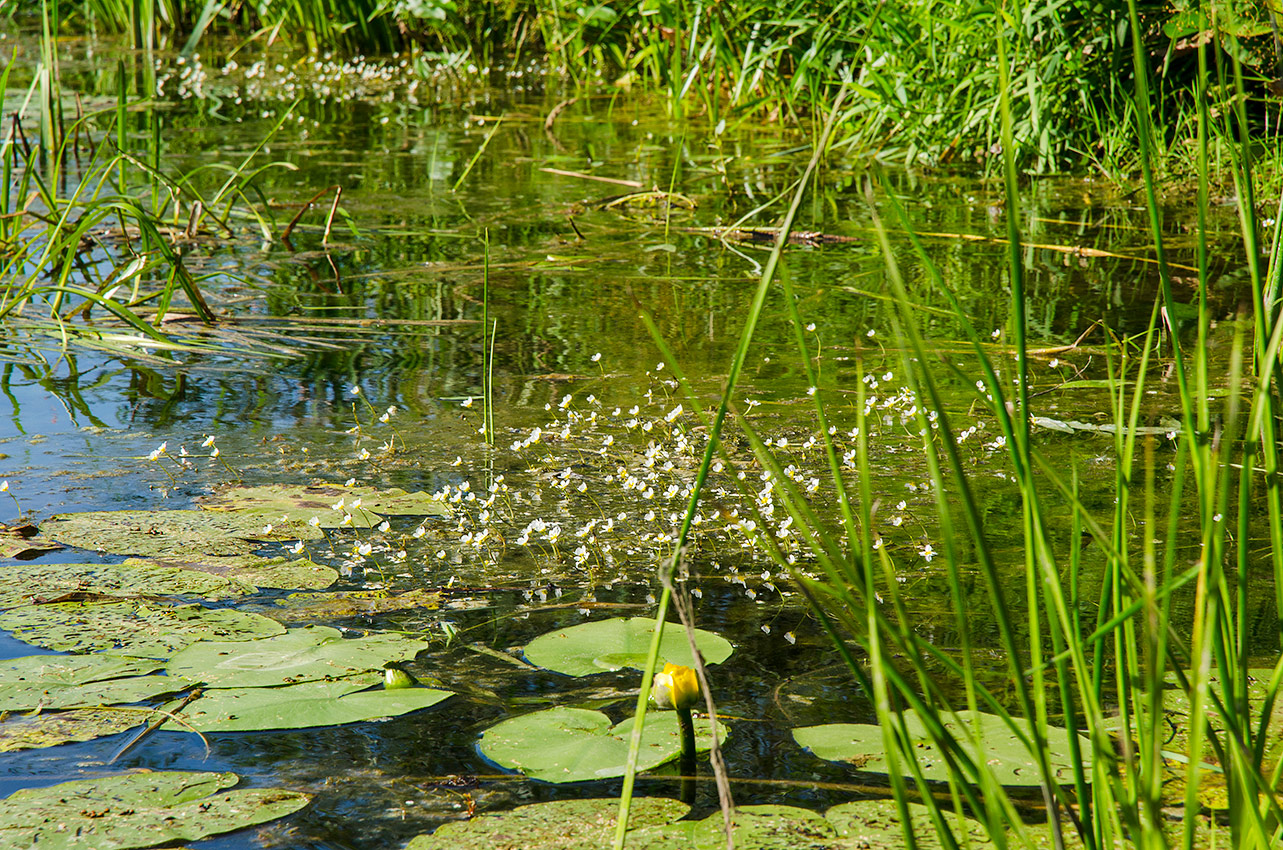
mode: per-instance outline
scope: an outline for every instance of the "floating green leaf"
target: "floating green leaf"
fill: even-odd
[[[147,565],[151,564],[199,571],[260,587],[286,589],[325,589],[338,580],[338,573],[332,568],[314,563],[306,559],[266,558],[251,554],[193,559],[180,557],[148,560],[131,558],[124,562],[124,566]]]
[[[96,709],[73,709],[75,710],[43,712],[37,715],[10,718],[0,725],[0,752],[11,752],[56,746],[64,743],[79,742],[123,732],[149,720],[149,715],[143,711]]]
[[[199,641],[176,653],[165,668],[169,675],[189,677],[203,682],[211,688],[249,688],[293,684],[321,679],[345,678],[361,672],[381,670],[386,663],[411,659],[430,644],[395,633],[382,633],[346,640],[337,629],[314,626],[289,630],[284,634],[253,641]]]
[[[11,567],[6,570],[6,582],[0,589],[0,608],[10,608],[36,601],[62,601],[59,597],[93,595],[116,596],[195,596],[211,599],[233,598],[255,590],[249,583],[210,575],[200,572],[144,562],[134,561],[124,564],[30,564]]]
[[[0,558],[25,560],[37,557],[48,552],[57,550],[63,547],[43,537],[35,526],[27,524],[11,526],[0,523]]]
[[[432,835],[421,835],[411,840],[405,850],[525,850],[535,847],[545,850],[591,850],[611,847],[616,826],[619,804],[617,799],[581,799],[552,801],[484,815],[469,820],[443,824]],[[683,816],[690,808],[677,800],[639,797],[633,799],[630,812],[629,847],[633,846],[632,837],[639,829],[664,824]]]
[[[0,802],[0,848],[40,848],[44,850],[69,850],[73,848],[109,848],[123,850],[192,841],[269,821],[292,813],[305,806],[311,797],[303,793],[274,789],[249,789],[215,793],[234,786],[239,778],[232,773],[149,772],[75,781],[44,788],[20,790]]]
[[[441,596],[440,592],[421,589],[417,589],[398,594],[381,591],[345,591],[322,593],[293,593],[278,602],[279,609],[271,612],[273,617],[284,622],[331,620],[361,616],[370,616],[414,609],[436,609],[440,606]]]
[[[246,640],[284,633],[284,627],[270,618],[229,609],[208,609],[197,605],[167,606],[138,601],[104,604],[72,602],[20,607],[0,614],[0,629],[12,630],[20,640],[51,649],[73,652],[108,650],[114,655],[165,658],[201,638],[219,638],[227,640]]]
[[[979,725],[979,738],[982,743],[979,761],[987,765],[1000,784],[1011,786],[1040,785],[1042,780],[1035,759],[1015,732],[999,716],[963,710],[956,713],[956,718],[946,720],[944,726],[973,759],[978,758],[973,739],[973,721]],[[857,724],[827,724],[795,729],[793,734],[798,743],[824,760],[849,762],[861,770],[879,773],[887,772],[881,727],[875,725]],[[925,726],[911,709],[904,713],[909,737],[914,741],[914,753],[923,774],[928,780],[945,781],[952,775],[938,747],[929,742]],[[1044,732],[1048,742],[1050,764],[1056,781],[1068,782],[1073,780],[1069,731],[1049,725]],[[1079,742],[1085,755],[1091,752],[1089,739],[1079,735]],[[1029,737],[1029,724],[1018,717],[1014,722]],[[1087,776],[1091,775],[1090,765],[1086,764]]]
[[[162,729],[180,731],[225,732],[293,729],[337,725],[397,716],[428,707],[452,696],[452,692],[430,688],[409,688],[366,690],[384,680],[381,672],[334,681],[315,681],[275,688],[250,688],[210,689],[181,711],[183,724],[167,723]]]
[[[589,622],[541,635],[524,648],[525,657],[533,664],[573,676],[582,676],[629,667],[644,669],[656,622],[651,618],[633,617]],[[680,625],[666,624],[660,648],[660,660],[689,667],[695,665],[684,629]],[[722,637],[707,631],[695,630],[696,643],[707,664],[720,664],[733,653],[733,646]]]
[[[47,536],[64,544],[90,550],[117,554],[180,559],[200,555],[225,555],[248,554],[264,542],[321,539],[323,532],[304,521],[291,521],[252,515],[194,510],[171,511],[134,511],[94,512],[57,515],[42,525],[42,530]]]
[[[275,484],[255,487],[231,486],[198,501],[208,510],[220,512],[229,511],[271,519],[283,516],[307,524],[314,516],[323,528],[355,527],[368,528],[379,524],[385,515],[404,515],[444,517],[452,513],[445,502],[422,492],[409,493],[397,488],[382,490],[371,487],[347,487],[340,485],[285,485]],[[350,521],[344,522],[345,516],[352,516]]]
[[[69,686],[49,684],[0,685],[0,711],[76,708],[133,703],[175,692],[191,686],[191,681],[170,676],[146,675]]]
[[[618,801],[611,798],[546,802],[488,814],[470,820],[445,824],[431,835],[422,835],[412,840],[405,850],[523,850],[532,846],[547,850],[604,850],[612,846]],[[734,815],[734,846],[745,850],[900,850],[906,845],[899,810],[892,800],[863,800],[834,807],[825,815],[807,809],[775,805],[737,806]],[[719,811],[700,820],[683,821],[686,806],[670,799],[637,798],[633,801],[627,845],[632,850],[717,850],[726,846],[722,815]],[[910,818],[921,850],[939,850],[943,845],[925,806],[909,803]],[[942,815],[957,839],[966,831],[975,850],[991,848],[981,823],[944,811]]]
[[[556,783],[602,779],[624,775],[634,718],[629,718],[612,727],[609,718],[599,712],[574,708],[559,707],[507,719],[483,733],[479,746],[484,757],[502,766],[520,771],[533,778]],[[649,714],[643,733],[637,770],[648,770],[675,758],[680,754],[681,744],[675,715],[667,713]],[[696,719],[697,750],[706,750],[712,745],[708,721]],[[719,734],[724,735],[725,726],[719,724]]]

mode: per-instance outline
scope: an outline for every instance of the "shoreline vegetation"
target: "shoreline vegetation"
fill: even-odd
[[[1054,847],[1203,847],[1228,828],[1230,846],[1260,850],[1279,845],[1283,661],[1253,655],[1252,631],[1264,599],[1283,611],[1283,476],[1280,471],[1283,264],[1276,197],[1281,47],[1275,13],[1262,3],[1033,2],[1007,8],[972,2],[839,3],[819,14],[801,1],[784,7],[651,0],[615,7],[407,1],[391,5],[45,2],[38,7],[43,69],[31,87],[42,103],[39,138],[4,137],[0,237],[9,247],[1,319],[44,307],[60,333],[81,313],[109,311],[155,348],[168,342],[160,326],[178,302],[212,325],[171,223],[219,232],[233,215],[253,223],[254,152],[208,197],[161,171],[157,146],[132,154],[123,121],[131,97],[122,71],[111,132],[77,185],[60,182],[57,169],[79,138],[63,120],[54,55],[61,32],[125,31],[139,48],[194,51],[206,36],[269,44],[290,37],[303,49],[377,52],[401,49],[483,67],[506,55],[515,67],[533,55],[582,85],[630,86],[666,97],[674,114],[703,115],[716,136],[724,123],[776,121],[806,129],[815,146],[764,264],[718,406],[705,408],[642,305],[637,311],[709,437],[669,556],[647,580],[663,586],[655,619],[663,624],[669,607],[689,621],[684,548],[725,428],[737,428],[764,474],[742,492],[756,528],[768,526],[750,488],[761,486],[779,506],[811,572],[768,534],[760,541],[809,602],[850,674],[852,691],[875,711],[888,788],[912,840],[911,803],[926,807],[932,835],[949,848],[968,843],[949,819],[965,812],[1000,846],[1040,846],[1025,817],[1026,801],[990,759],[998,727],[1030,761],[1023,776],[1042,808]],[[944,551],[938,553],[956,614],[953,639],[943,646],[919,629],[898,579],[896,557],[876,536],[875,444],[868,427],[863,357],[856,351],[854,447],[840,453],[786,264],[789,232],[824,153],[843,147],[861,156],[876,245],[895,315],[891,318]],[[1145,334],[1107,344],[1112,479],[1087,495],[1076,470],[1055,468],[1032,427],[1028,314],[1020,176],[1071,169],[1138,180],[1161,284]],[[899,199],[886,188],[882,162],[983,168],[1001,179],[1008,262],[997,290],[1010,295],[1010,355],[994,354],[912,232]],[[973,353],[974,405],[1002,433],[988,473],[1001,469],[1021,524],[1019,553],[1005,562],[972,493],[979,476],[958,451],[962,432],[939,387],[961,367],[939,361],[886,233],[905,231],[917,274],[948,299]],[[818,509],[734,397],[760,321],[781,321],[796,337],[795,364],[807,381],[815,443],[828,461],[833,500]],[[1217,316],[1209,306],[1208,211],[1217,185],[1231,186],[1239,213],[1246,282],[1228,363],[1207,344]],[[1171,179],[1189,180],[1196,197],[1197,287],[1189,304],[1175,296],[1159,191]],[[1149,390],[1159,384],[1180,406],[1170,428],[1170,499],[1157,496],[1154,435],[1139,426]],[[631,760],[635,768],[663,629],[656,627],[634,714]],[[85,271],[81,238],[95,222],[114,226],[109,263]],[[616,846],[625,846],[632,773],[625,780]],[[695,656],[695,668],[715,719],[709,673]]]
[[[1258,159],[1274,164],[1280,158],[1280,109],[1283,104],[1283,42],[1274,5],[1255,0],[1136,2],[1140,42],[1133,42],[1127,3],[1053,0],[1001,6],[982,0],[894,3],[842,2],[822,7],[795,0],[782,6],[757,0],[741,3],[644,0],[609,3],[451,0],[317,0],[195,3],[183,0],[47,2],[9,5],[9,17],[57,36],[106,35],[125,38],[136,50],[177,52],[187,60],[212,43],[241,50],[410,57],[420,73],[532,68],[565,78],[568,90],[638,91],[662,96],[675,116],[701,115],[717,136],[739,122],[772,123],[816,133],[828,105],[844,87],[850,92],[834,130],[830,147],[904,166],[978,168],[997,175],[1002,157],[996,47],[1000,39],[1009,65],[1011,133],[1018,168],[1029,174],[1073,174],[1139,182],[1143,166],[1130,129],[1137,121],[1132,48],[1138,49],[1151,97],[1153,164],[1164,179],[1190,182],[1196,174],[1198,50],[1208,48],[1209,96],[1223,100],[1240,91]],[[1227,140],[1213,137],[1213,179],[1229,173]]]

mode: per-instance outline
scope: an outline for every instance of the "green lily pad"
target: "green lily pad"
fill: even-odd
[[[366,690],[384,680],[380,674],[365,674],[336,681],[315,681],[275,688],[223,688],[207,690],[180,712],[184,724],[167,723],[161,729],[175,731],[226,732],[290,729],[328,726],[393,717],[429,707],[453,695],[450,691],[421,687]]]
[[[270,612],[273,617],[283,622],[314,622],[320,620],[334,620],[362,616],[370,616],[414,609],[434,610],[440,607],[441,596],[439,592],[421,589],[417,589],[395,595],[384,591],[345,591],[322,593],[293,593],[278,601],[278,607]]]
[[[37,646],[71,652],[110,650],[112,655],[164,658],[202,638],[219,638],[227,640],[246,640],[284,633],[284,627],[270,618],[229,609],[208,609],[197,605],[167,606],[140,601],[103,604],[72,602],[19,607],[0,614],[0,628],[14,632],[15,637]]]
[[[204,509],[218,512],[229,511],[269,518],[282,516],[306,524],[314,517],[318,519],[322,528],[357,527],[369,528],[379,524],[385,515],[404,515],[446,517],[452,515],[448,504],[423,492],[410,493],[396,488],[381,490],[371,487],[347,487],[339,485],[274,485],[261,486],[231,486],[199,500]],[[344,522],[345,516],[351,516],[351,521]]]
[[[977,755],[972,739],[973,716],[978,722],[983,745],[979,760],[988,766],[1000,784],[1011,786],[1035,786],[1041,784],[1040,774],[1033,756],[1004,720],[999,716],[963,710],[944,722],[944,726],[974,759]],[[887,773],[881,726],[866,724],[828,724],[794,729],[793,734],[796,741],[823,760],[850,762],[860,770],[878,773]],[[929,780],[946,781],[950,774],[947,763],[936,746],[929,741],[925,727],[914,711],[905,711],[905,721],[908,733],[914,742],[914,753],[924,776]],[[1044,732],[1049,744],[1049,758],[1054,780],[1069,783],[1074,779],[1068,730],[1048,725]],[[1091,752],[1090,740],[1080,735],[1079,742],[1085,755]],[[1028,735],[1029,724],[1018,717],[1014,722]],[[1084,762],[1089,780],[1091,775],[1090,763]]]
[[[0,558],[26,560],[63,548],[58,544],[43,537],[35,526],[28,524],[13,526],[0,524]]]
[[[184,679],[149,674],[160,668],[159,662],[97,655],[79,656],[55,656],[43,655],[11,659],[0,662],[0,711],[73,708],[138,702],[189,687],[193,683]]]
[[[165,668],[169,675],[194,678],[213,688],[244,688],[265,687],[324,679],[344,678],[358,673],[381,670],[386,663],[409,660],[429,646],[429,642],[412,639],[397,633],[382,633],[346,640],[337,629],[314,626],[289,630],[284,634],[258,640],[221,642],[199,641],[176,653]]]
[[[57,515],[43,524],[42,531],[49,537],[61,543],[89,550],[125,555],[178,558],[190,558],[194,555],[230,555],[250,553],[262,543],[320,539],[324,532],[304,521],[292,521],[253,515],[195,510],[171,511],[131,511],[95,512]]]
[[[582,799],[553,801],[482,815],[472,819],[444,824],[430,835],[421,835],[411,840],[404,850],[525,850],[535,847],[545,850],[589,850],[612,847],[619,804],[618,799]],[[690,809],[687,805],[671,799],[639,797],[633,799],[630,811],[629,847],[633,847],[632,837],[640,828],[664,824],[681,817]]]
[[[0,711],[77,708],[134,703],[182,690],[193,685],[192,681],[169,676],[147,675],[70,686],[30,684],[0,686]]]
[[[825,816],[848,846],[867,848],[871,850],[901,850],[905,845],[903,826],[899,809],[893,799],[863,800],[838,805],[829,809]],[[983,823],[948,811],[941,811],[941,815],[960,847],[969,847],[975,850],[985,850],[992,846]],[[909,802],[908,809],[918,848],[922,850],[939,850],[945,846],[925,805]]]
[[[47,850],[78,848],[143,848],[199,839],[256,825],[293,813],[308,804],[309,794],[277,789],[249,789],[215,793],[236,785],[239,777],[230,773],[152,772],[73,781],[49,787],[19,790],[0,802],[0,848],[41,848]]]
[[[422,835],[412,840],[405,850],[523,850],[533,846],[546,850],[606,850],[612,846],[618,806],[617,799],[584,799],[540,803],[443,825],[432,835]],[[734,812],[734,846],[743,850],[899,850],[906,845],[898,808],[892,800],[864,800],[832,807],[825,815],[806,809],[776,805],[740,806]],[[680,821],[687,807],[673,800],[637,797],[632,804],[627,846],[633,850],[722,850],[726,845],[722,814],[718,811],[700,820]],[[924,806],[910,802],[909,809],[918,844],[924,850],[939,850],[943,845]],[[947,812],[941,813],[958,839],[965,830],[976,850],[991,848],[981,823]]]
[[[80,742],[123,732],[149,720],[149,715],[141,711],[94,709],[73,709],[75,710],[43,712],[37,715],[12,718],[0,724],[0,752],[12,752],[56,746],[65,743]]]
[[[541,635],[524,648],[525,657],[533,664],[572,676],[581,676],[626,668],[644,669],[656,622],[651,618],[633,617],[589,622]],[[660,660],[693,667],[694,663],[684,629],[678,624],[666,624],[660,648]],[[695,630],[696,642],[706,664],[720,664],[734,652],[732,645],[723,638],[711,632]]]
[[[480,751],[488,759],[504,767],[521,771],[532,778],[557,783],[603,779],[624,775],[634,718],[629,718],[612,727],[609,718],[600,712],[574,708],[558,707],[510,718],[485,731],[479,744]],[[681,747],[676,715],[668,712],[654,712],[647,715],[637,770],[648,770],[678,757]],[[696,719],[696,748],[702,752],[712,746],[708,721]],[[725,725],[718,724],[719,737],[725,735]]]
[[[31,564],[12,567],[6,570],[6,582],[0,589],[0,608],[10,608],[36,601],[64,601],[64,597],[84,595],[125,596],[194,596],[210,599],[234,598],[256,589],[246,582],[217,577],[200,572],[153,564],[135,562],[129,565],[107,564]]]
[[[124,566],[139,566],[152,564],[198,571],[253,585],[260,588],[321,590],[330,586],[338,579],[338,573],[332,568],[314,563],[308,559],[270,558],[250,554],[200,558],[126,559]]]

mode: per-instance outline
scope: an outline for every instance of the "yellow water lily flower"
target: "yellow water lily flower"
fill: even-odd
[[[690,709],[699,700],[700,694],[699,684],[695,671],[691,668],[670,663],[666,663],[663,671],[655,675],[652,690],[652,697],[659,708]]]

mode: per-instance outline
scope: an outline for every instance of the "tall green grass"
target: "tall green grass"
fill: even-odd
[[[676,114],[703,114],[718,134],[741,123],[768,121],[814,129],[841,86],[852,92],[835,137],[857,153],[917,165],[979,164],[999,172],[1002,159],[1001,104],[991,37],[994,16],[1001,18],[1008,50],[1011,133],[1019,167],[1037,173],[1094,169],[1119,178],[1138,178],[1142,163],[1125,129],[1135,117],[1133,47],[1143,48],[1145,75],[1153,79],[1151,107],[1162,131],[1151,134],[1156,169],[1188,177],[1196,173],[1197,45],[1209,37],[1218,57],[1237,62],[1244,75],[1245,112],[1260,130],[1256,140],[1279,156],[1278,121],[1270,118],[1279,46],[1270,4],[1247,0],[1209,2],[1137,0],[1138,31],[1131,28],[1123,0],[1026,0],[1020,3],[968,0],[869,3],[862,0],[712,3],[699,0],[623,0],[589,3],[560,0],[259,0],[232,3],[228,0],[63,0],[59,26],[86,26],[129,33],[139,50],[162,44],[191,53],[207,35],[308,49],[376,53],[412,48],[483,66],[543,64],[584,85],[629,86],[661,94]]]
[[[1014,359],[996,359],[921,246],[911,237],[922,272],[950,301],[971,342],[974,376],[983,387],[974,404],[997,423],[1006,444],[1005,476],[1019,494],[1019,561],[1001,558],[998,531],[978,509],[977,481],[963,456],[942,382],[953,368],[934,356],[886,233],[910,227],[889,186],[873,201],[880,173],[869,174],[870,210],[891,217],[877,225],[903,366],[917,400],[917,423],[936,501],[936,523],[956,619],[951,646],[939,646],[918,629],[889,550],[874,543],[874,483],[862,381],[857,381],[858,473],[848,479],[827,439],[838,517],[825,516],[793,484],[746,417],[738,421],[823,576],[794,575],[851,671],[853,687],[872,702],[883,733],[891,793],[905,816],[907,847],[918,846],[907,817],[911,802],[927,806],[944,847],[965,846],[966,836],[953,834],[942,812],[948,807],[980,820],[997,846],[1192,848],[1218,844],[1263,850],[1283,843],[1280,687],[1283,682],[1283,633],[1265,650],[1251,643],[1251,628],[1269,586],[1275,611],[1283,611],[1283,504],[1278,466],[1283,329],[1278,302],[1283,256],[1277,236],[1264,254],[1255,200],[1258,146],[1241,62],[1200,46],[1195,80],[1199,287],[1197,324],[1192,341],[1165,320],[1177,307],[1167,262],[1149,60],[1141,38],[1131,40],[1133,134],[1162,289],[1140,344],[1115,348],[1109,364],[1115,474],[1107,492],[1086,498],[1077,476],[1047,460],[1030,425],[1028,310],[1019,222],[1021,181],[1014,142],[1022,88],[1014,83],[1010,21],[998,15],[988,19],[997,56],[993,78],[1010,244],[1007,273]],[[1250,301],[1233,324],[1235,344],[1227,363],[1215,361],[1209,341],[1207,228],[1213,144],[1219,144],[1231,160],[1250,279]],[[990,764],[995,742],[982,735],[977,712],[999,718],[1035,764],[1044,825],[1032,823],[1029,800],[1002,785]],[[1159,449],[1139,425],[1150,391],[1162,380],[1174,385],[1181,418],[1165,497],[1155,480]],[[778,266],[780,239],[746,324],[739,351],[747,351],[773,278],[797,338],[797,366],[818,386],[788,277]],[[1052,770],[1050,722],[1069,728],[1070,774]],[[945,787],[926,780],[922,735],[949,767]],[[733,366],[705,462],[714,453],[724,412],[735,409]],[[1204,791],[1223,790],[1222,824],[1201,812]],[[826,435],[828,414],[822,389],[814,395],[817,432]],[[1147,26],[1135,0],[1130,0],[1126,23],[1134,33]],[[1087,575],[1085,534],[1102,571]],[[990,669],[995,648],[1005,669],[996,678]],[[970,592],[975,575],[983,592]]]
[[[248,220],[268,240],[274,229],[248,200],[248,187],[265,166],[254,163],[267,137],[236,166],[216,165],[176,173],[163,166],[158,118],[154,112],[142,146],[131,140],[129,108],[134,101],[128,93],[123,63],[118,69],[119,88],[115,107],[69,115],[60,85],[56,46],[58,13],[56,1],[41,4],[44,26],[40,59],[31,85],[16,105],[4,104],[12,64],[0,73],[0,107],[10,114],[0,146],[0,324],[21,323],[36,335],[97,340],[99,346],[166,350],[178,344],[165,329],[166,320],[178,306],[208,326],[216,319],[183,255],[184,243],[214,231],[226,235]],[[216,191],[203,193],[197,186],[222,171]]]

